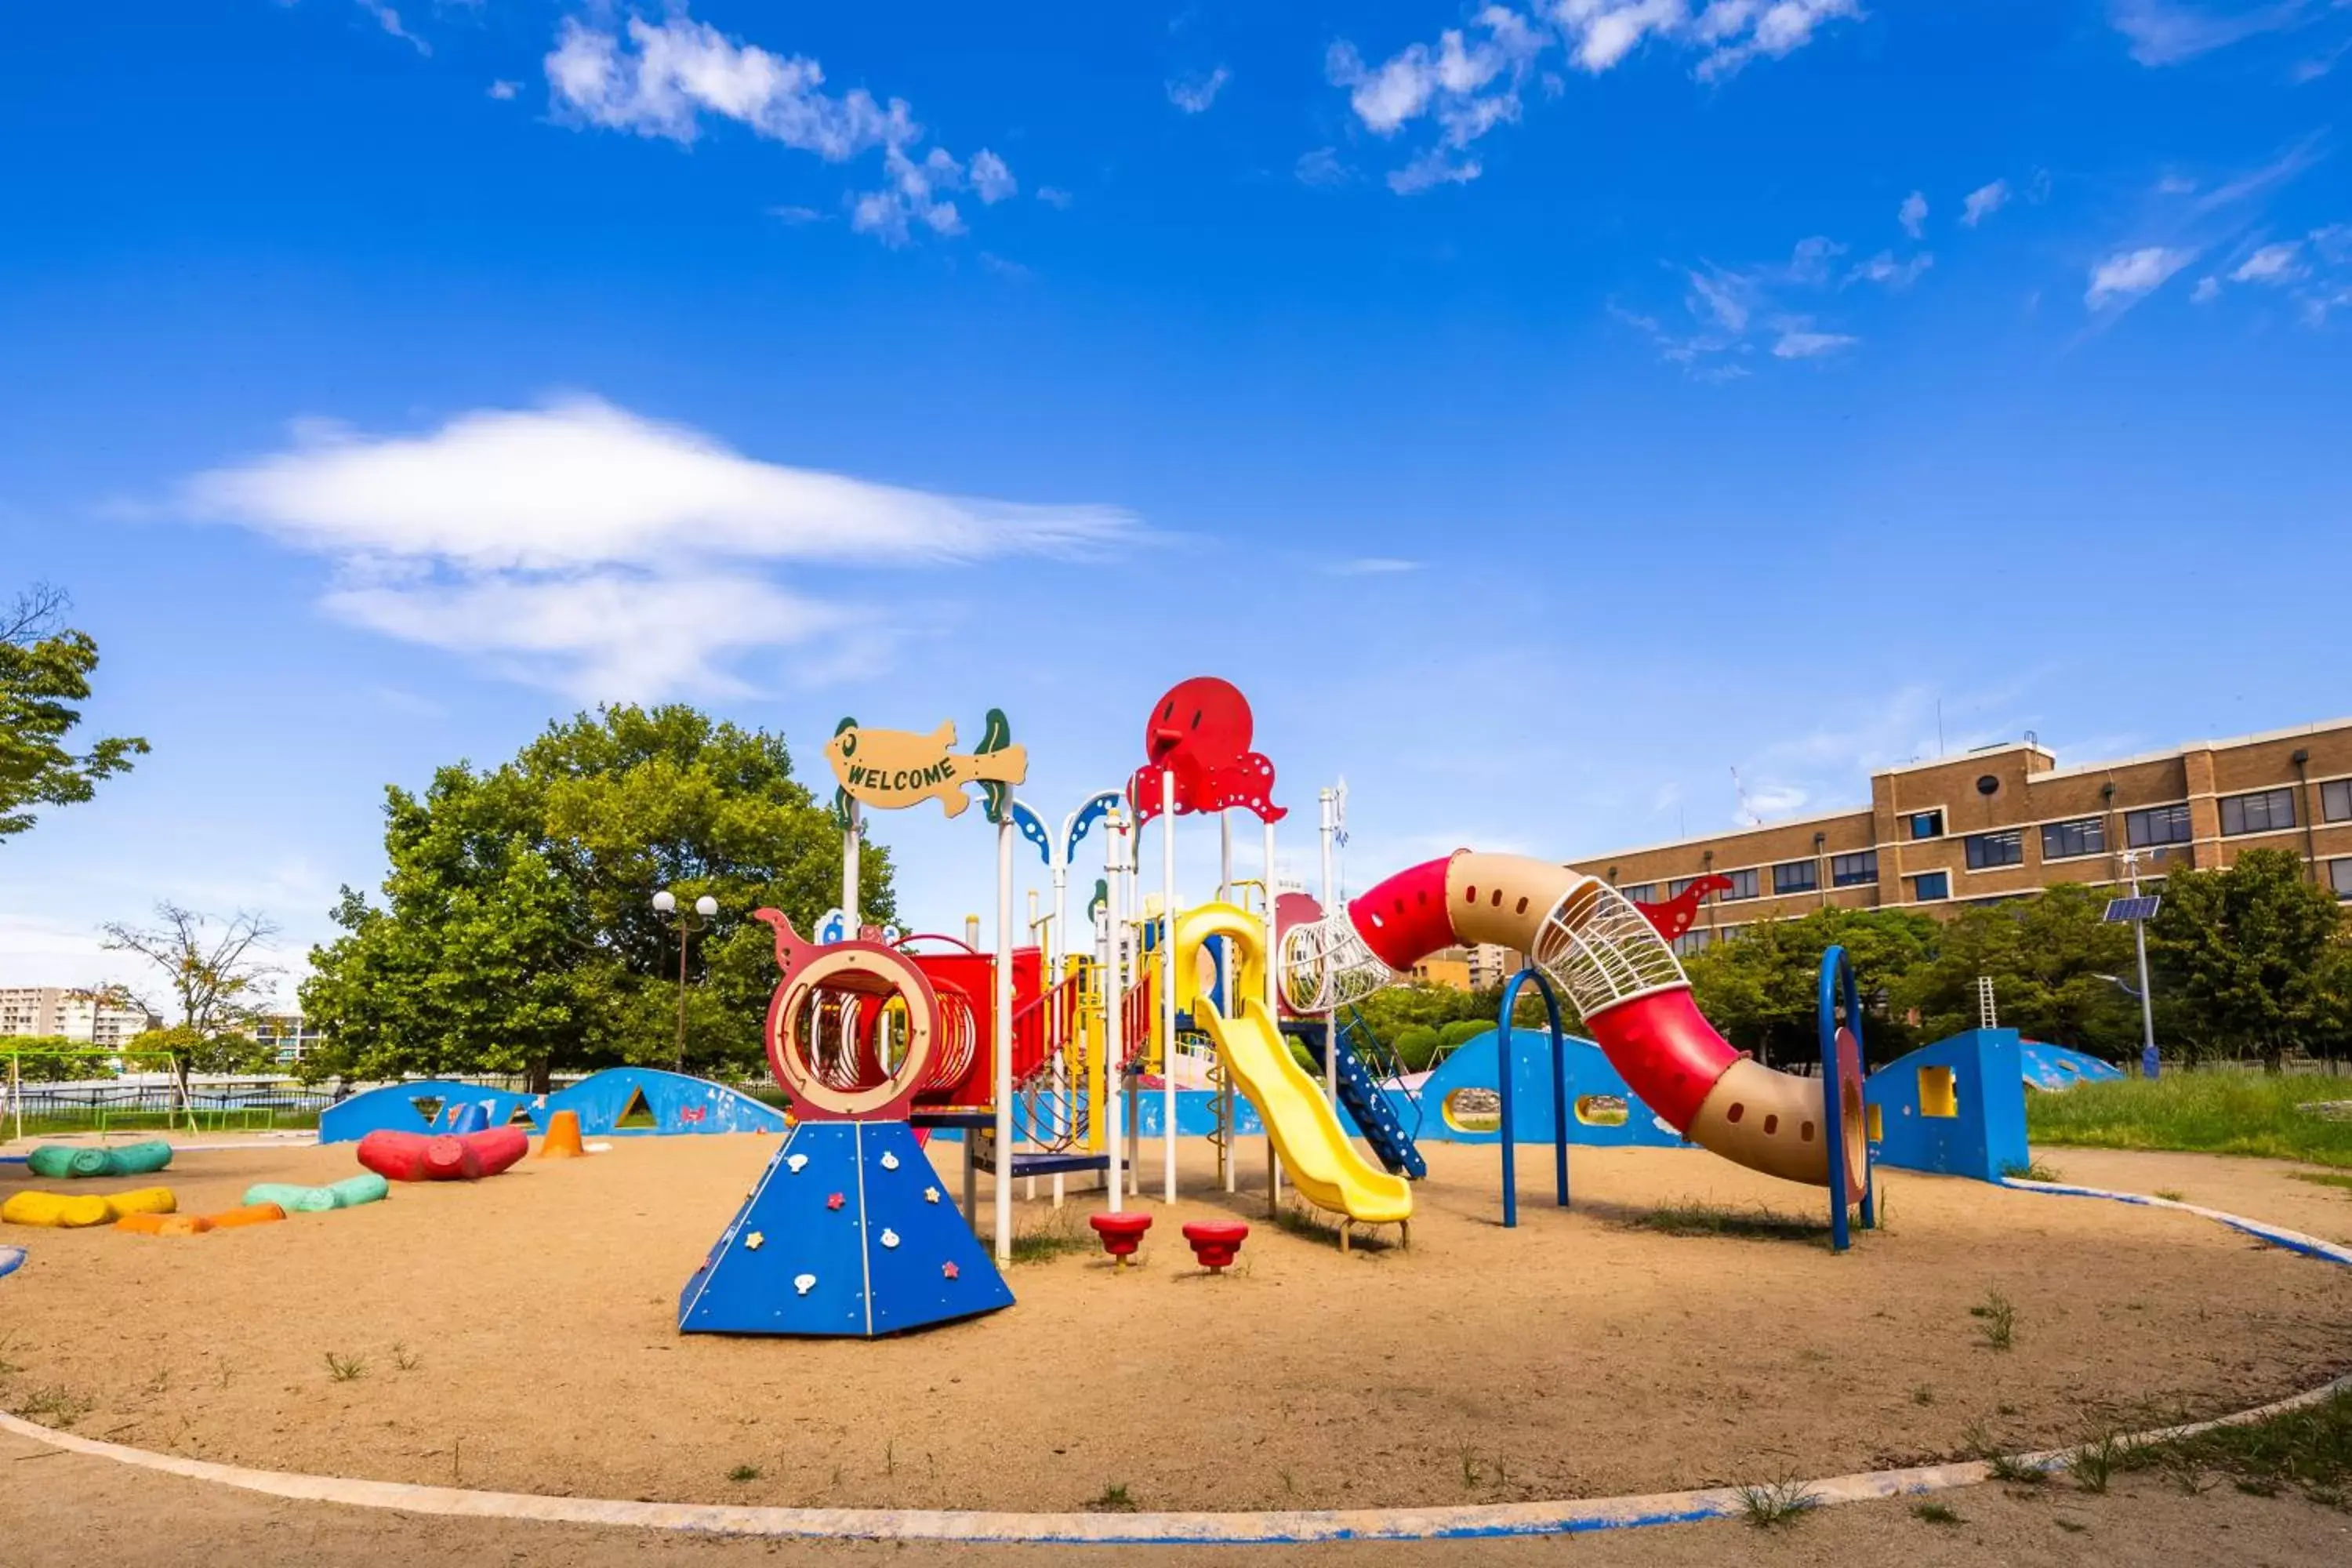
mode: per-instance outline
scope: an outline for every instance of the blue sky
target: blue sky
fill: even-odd
[[[1857,801],[1866,770],[1937,748],[2030,731],[2072,760],[2339,714],[2352,371],[2352,188],[2344,145],[2352,10],[2343,0],[1552,1],[1532,6],[754,5],[229,0],[26,13],[0,65],[0,579],[64,584],[106,655],[91,723],[155,743],[138,773],[0,849],[0,982],[97,978],[94,927],[166,898],[279,921],[290,960],[321,934],[336,885],[378,879],[380,790],[458,756],[495,763],[554,717],[601,699],[684,697],[791,736],[811,777],[835,718],[922,729],[1002,705],[1034,755],[1030,797],[1055,815],[1139,762],[1145,709],[1176,678],[1222,673],[1250,691],[1289,802],[1288,868],[1311,868],[1314,788],[1349,779],[1352,884],[1460,843],[1568,857],[1728,824],[1734,767],[1768,816]],[[924,809],[884,821],[911,913],[940,925],[990,901],[986,829]],[[1214,833],[1186,825],[1194,883]]]

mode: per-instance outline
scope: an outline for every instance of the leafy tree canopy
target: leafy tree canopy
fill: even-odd
[[[2284,850],[2256,848],[2220,871],[2175,871],[2166,878],[2160,910],[2147,931],[2168,1033],[2191,1054],[2220,1052],[2257,1056],[2274,1067],[2289,1048],[2341,1057],[2352,1043],[2352,954],[2342,909],[2331,893],[2310,881],[2302,858]]]
[[[131,768],[132,757],[149,751],[146,741],[134,737],[101,738],[79,755],[67,748],[67,739],[81,721],[79,706],[92,694],[89,679],[99,659],[97,643],[85,633],[62,626],[68,601],[58,589],[37,585],[0,614],[0,840],[31,828],[36,819],[33,806],[72,805],[90,800],[98,782]]]
[[[2116,1058],[2137,1049],[2142,1031],[2137,1004],[2108,976],[2130,980],[2136,962],[2130,927],[2103,921],[2111,890],[2059,883],[2035,897],[1964,910],[1941,928],[1933,954],[1896,986],[1906,1003],[1918,1013],[1922,1038],[1931,1041],[1978,1026],[1978,977],[1992,977],[2000,1022],[2030,1037]]]
[[[1867,1014],[1863,1032],[1866,1049],[1874,1063],[1890,1059],[1924,1041],[1897,994],[1901,979],[1921,966],[1936,948],[1938,923],[1930,917],[1907,911],[1825,909],[1791,920],[1760,922],[1685,958],[1685,964],[1699,1008],[1733,1045],[1768,1062],[1785,1066],[1818,1058],[1817,1008],[1820,963],[1831,945],[1843,945],[1855,966]]]
[[[679,931],[652,910],[653,893],[667,888],[686,910],[706,893],[720,906],[711,929],[693,936],[688,972],[687,1069],[735,1078],[758,1072],[766,1001],[775,981],[772,934],[750,911],[774,906],[806,933],[840,895],[841,835],[807,788],[794,780],[782,737],[718,721],[686,705],[609,707],[552,725],[509,763],[483,772],[460,763],[439,769],[422,795],[387,789],[385,849],[391,868],[379,904],[347,888],[333,914],[346,934],[313,952],[303,1010],[326,1037],[304,1060],[308,1076],[392,1077],[404,1073],[523,1073],[543,1085],[551,1072],[626,1063],[668,1067],[674,1061]],[[869,845],[860,856],[861,914],[877,921],[894,914],[887,852]]]

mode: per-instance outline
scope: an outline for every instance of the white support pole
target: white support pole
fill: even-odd
[[[1057,1140],[1067,1137],[1075,1126],[1073,1094],[1084,1093],[1082,1079],[1071,1071],[1071,1048],[1078,1037],[1073,1012],[1067,1010],[1059,997],[1046,1010],[1050,1016],[1049,1026],[1055,1034],[1051,1122]],[[1049,945],[1040,957],[1050,961],[1044,984],[1049,992],[1057,989],[1067,973],[1066,953],[1071,945],[1062,927],[1066,915],[1068,856],[1072,848],[1066,837],[1051,862],[1052,910],[1045,940]],[[1054,1205],[1060,1208],[1065,1196],[1065,1177],[1057,1171],[1051,1181]]]
[[[1265,916],[1262,967],[1265,991],[1264,1001],[1268,1020],[1277,1030],[1277,1042],[1286,1052],[1289,1048],[1278,1035],[1281,1016],[1279,1005],[1279,956],[1275,910],[1277,896],[1276,876],[1276,826],[1270,819],[1263,824]],[[1268,1151],[1269,1201],[1277,1201],[1280,1194],[1280,1171],[1270,1122],[1265,1130]]]
[[[1177,817],[1173,771],[1162,773],[1163,908],[1160,948],[1162,984],[1163,1172],[1163,1201],[1173,1204],[1177,1194],[1177,1127],[1176,1046],[1177,1026],[1175,943],[1176,910],[1174,834]]]
[[[859,895],[860,889],[860,847],[862,815],[860,804],[854,798],[847,801],[847,822],[844,836],[843,877],[840,906],[845,914],[846,936],[853,941],[856,938],[860,924]]]
[[[1121,1067],[1125,998],[1121,957],[1120,846],[1125,836],[1125,826],[1115,814],[1106,827],[1106,897],[1098,950],[1103,966],[1100,989],[1105,1009],[1103,1034],[1107,1167],[1106,1179],[1110,1213],[1121,1213],[1124,1181]]]
[[[995,1152],[993,1246],[998,1263],[1009,1263],[1012,1256],[1012,1173],[1013,1165],[1012,1049],[1013,883],[1014,825],[1009,810],[998,826],[996,955],[993,980],[993,1007]]]
[[[1318,793],[1321,898],[1325,919],[1337,917],[1334,869],[1334,841],[1336,831],[1336,797],[1334,790],[1326,787]],[[1325,1071],[1327,1100],[1336,1110],[1338,1103],[1336,1062],[1337,1047],[1336,1009],[1325,1015]],[[1327,942],[1323,982],[1328,987],[1328,945]]]

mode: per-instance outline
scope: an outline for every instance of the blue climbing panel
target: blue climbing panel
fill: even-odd
[[[806,1122],[794,1127],[678,1300],[680,1331],[874,1338],[983,1313],[1012,1305],[1013,1298],[989,1256],[966,1224],[906,1122]]]
[[[1341,1104],[1389,1173],[1421,1180],[1427,1174],[1425,1160],[1397,1114],[1392,1098],[1380,1089],[1365,1068],[1353,1044],[1354,1030],[1362,1026],[1360,1019],[1343,1022],[1337,1035],[1337,1084]],[[1324,1029],[1318,1024],[1297,1031],[1319,1068],[1323,1067]]]

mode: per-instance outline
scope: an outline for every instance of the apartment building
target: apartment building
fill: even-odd
[[[1433,953],[1413,966],[1408,976],[1414,984],[1438,985],[1463,991],[1481,991],[1498,987],[1521,965],[1520,956],[1508,948],[1491,943],[1451,946]]]
[[[1799,916],[1819,908],[1910,908],[1938,914],[1969,903],[2020,896],[2060,881],[2115,885],[2126,878],[2126,852],[2136,855],[2140,877],[2159,878],[2174,868],[2223,868],[2249,847],[2285,848],[2302,857],[2313,879],[2352,901],[2352,718],[2063,767],[2032,739],[1885,769],[1872,775],[1870,805],[1582,858],[1573,868],[1605,879],[1639,900],[1664,900],[1706,874],[1726,876],[1734,886],[1712,897],[1680,948],[1691,952],[1756,921]]]
[[[139,1034],[160,1026],[161,1020],[142,1007],[120,1004],[87,990],[68,987],[30,986],[0,988],[0,1037],[59,1037],[105,1048],[121,1048]]]
[[[300,1013],[267,1014],[254,1020],[248,1031],[258,1043],[273,1048],[276,1062],[282,1067],[299,1063],[323,1037],[320,1032],[309,1026]]]

